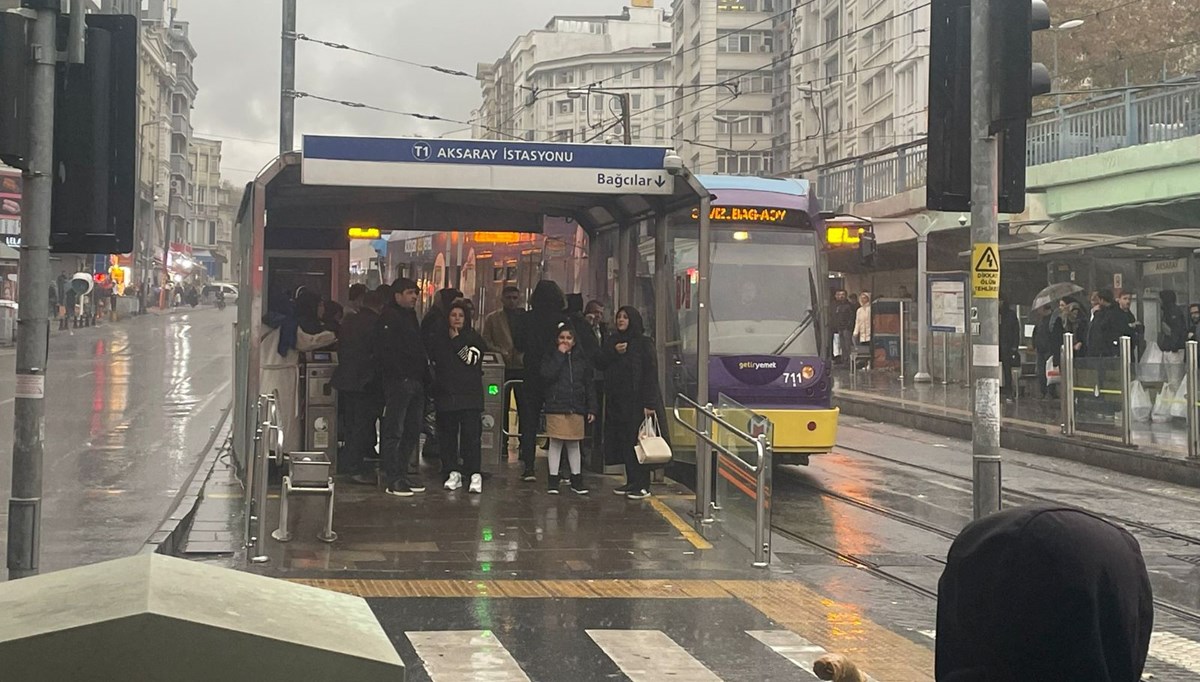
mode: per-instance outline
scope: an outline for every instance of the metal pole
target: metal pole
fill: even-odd
[[[709,391],[710,317],[710,302],[711,238],[710,225],[711,195],[705,194],[700,198],[700,207],[697,264],[698,283],[697,292],[697,393],[696,402],[701,405],[710,404]],[[703,505],[700,517],[703,522],[710,519],[710,509],[712,478],[709,474],[704,481],[697,480],[697,505]],[[712,472],[712,448],[702,439],[697,442],[697,473],[703,471]],[[706,421],[706,427],[710,427],[711,423]],[[710,434],[712,428],[706,428]]]
[[[67,50],[67,60],[73,64],[83,64],[85,60],[85,36],[86,32],[85,15],[85,0],[70,0],[69,6],[70,10],[70,15]]]
[[[974,296],[972,303],[979,312],[979,335],[972,340],[971,357],[974,389],[973,454],[973,489],[974,515],[977,519],[999,510],[1001,506],[1000,409],[999,311],[997,292],[992,292],[986,297]],[[972,0],[971,6],[972,164],[972,240],[975,246],[991,244],[996,260],[1000,257],[994,246],[998,241],[997,191],[997,140],[990,135],[989,104],[991,92],[989,54],[989,28],[990,0]]]
[[[633,145],[632,136],[631,123],[632,115],[630,94],[628,92],[620,94],[622,110],[623,142],[626,145]]]
[[[754,549],[755,557],[754,567],[766,568],[770,561],[771,535],[771,523],[770,500],[772,481],[773,458],[771,446],[765,435],[759,435],[758,439],[762,454],[759,460],[756,472],[756,512],[755,545]]]
[[[7,564],[9,578],[14,580],[39,573],[41,509],[45,421],[45,375],[48,358],[50,265],[49,244],[51,221],[56,61],[56,26],[58,11],[39,8],[30,33],[29,169],[24,173],[25,203],[21,226],[21,255],[19,273],[19,293],[11,496],[9,502]]]
[[[660,205],[655,216],[654,236],[655,290],[655,320],[654,331],[656,342],[659,387],[666,405],[668,366],[668,354],[666,348],[668,329],[668,317],[671,313],[673,289],[672,284],[672,270],[668,261],[668,223],[665,207]]]
[[[280,94],[280,154],[294,150],[295,103],[296,47],[297,0],[283,0],[282,25],[281,85]]]
[[[1119,338],[1120,360],[1122,364],[1121,370],[1122,392],[1122,417],[1121,421],[1123,442],[1127,446],[1132,444],[1132,408],[1131,404],[1132,364],[1131,339],[1127,335]]]
[[[1060,385],[1063,404],[1063,434],[1072,437],[1075,433],[1074,373],[1074,334],[1068,332],[1063,334],[1063,344],[1061,352]]]
[[[1186,346],[1186,363],[1187,397],[1188,403],[1186,412],[1188,431],[1188,457],[1194,459],[1200,456],[1200,416],[1197,412],[1197,403],[1200,398],[1198,394],[1198,372],[1197,365],[1199,344],[1195,341],[1187,341]]]
[[[928,236],[927,231],[918,233],[917,240],[917,280],[918,294],[917,303],[918,307],[917,316],[918,370],[914,377],[914,383],[932,383],[933,379],[930,370],[929,308],[928,271],[927,251],[928,247]]]
[[[898,302],[899,316],[899,359],[900,365],[899,380],[902,388],[905,382],[906,372],[906,328],[905,301],[902,300]]]

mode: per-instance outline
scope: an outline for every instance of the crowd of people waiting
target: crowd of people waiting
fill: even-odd
[[[654,343],[647,337],[640,313],[629,305],[618,310],[611,331],[604,320],[605,306],[597,300],[584,305],[580,294],[565,295],[555,281],[541,280],[531,294],[528,312],[521,307],[521,292],[513,286],[502,291],[503,308],[488,315],[479,331],[474,330],[474,303],[454,288],[440,290],[423,318],[418,319],[419,288],[413,280],[402,278],[372,290],[359,283],[350,288],[348,315],[337,305],[302,287],[291,297],[272,301],[263,320],[265,327],[260,353],[264,392],[276,392],[280,398],[286,451],[299,450],[298,370],[301,353],[337,346],[340,360],[331,382],[337,391],[347,433],[337,468],[350,482],[373,485],[378,481],[373,462],[378,457],[389,495],[407,497],[426,491],[416,456],[429,404],[435,417],[442,487],[451,492],[465,485],[470,493],[482,493],[481,457],[484,353],[495,352],[505,360],[506,384],[513,381],[519,426],[519,454],[524,482],[538,481],[535,465],[539,433],[548,438],[547,493],[558,495],[563,481],[577,494],[589,494],[582,473],[582,442],[598,415],[600,400],[605,403],[604,442],[625,463],[626,483],[615,491],[631,499],[644,499],[650,495],[650,469],[638,462],[635,450],[642,421],[662,410]]]

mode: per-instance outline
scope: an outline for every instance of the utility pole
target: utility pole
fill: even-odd
[[[43,459],[45,423],[45,376],[48,357],[50,264],[49,257],[52,200],[54,129],[57,48],[56,37],[58,10],[49,8],[53,3],[40,3],[30,34],[29,164],[24,176],[24,202],[21,231],[22,242],[19,275],[19,306],[16,360],[16,378],[11,498],[9,503],[7,565],[10,580],[36,575],[39,571]]]
[[[991,1],[987,0],[971,0],[970,23],[971,71],[971,203],[973,290],[972,305],[976,308],[979,326],[978,332],[972,339],[972,365],[974,413],[973,430],[973,485],[974,517],[978,519],[1001,509],[1000,407],[999,309],[998,194],[998,150],[996,138],[991,134],[992,71],[989,50]],[[993,267],[995,275],[995,286],[981,286],[980,271],[992,272]]]
[[[281,86],[280,99],[280,154],[294,150],[295,102],[296,46],[297,0],[283,0],[282,25]],[[628,107],[626,102],[626,112]]]
[[[622,109],[623,143],[626,145],[632,145],[632,136],[631,121],[632,117],[631,104],[631,98],[630,93],[626,92],[619,95]]]

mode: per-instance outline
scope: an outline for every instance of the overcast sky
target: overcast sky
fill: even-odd
[[[554,14],[620,14],[626,0],[298,0],[298,31],[312,37],[409,60],[440,65],[474,74],[476,63],[497,60],[519,34],[544,26]],[[190,22],[191,39],[196,49],[195,78],[200,91],[192,118],[197,134],[224,140],[222,175],[238,184],[245,183],[277,152],[281,0],[180,0],[179,20]],[[371,57],[302,42],[298,44],[297,90],[396,110],[437,115],[466,122],[481,100],[476,80],[445,75]],[[301,99],[297,104],[297,146],[303,133],[401,135],[435,135],[462,127]],[[667,7],[670,0],[658,0],[658,6]]]

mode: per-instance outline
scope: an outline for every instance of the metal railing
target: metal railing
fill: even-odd
[[[1078,431],[1078,401],[1082,395],[1086,399],[1102,400],[1114,396],[1119,400],[1119,420],[1121,443],[1127,447],[1133,444],[1132,426],[1134,421],[1132,399],[1134,387],[1132,343],[1130,337],[1123,336],[1118,339],[1119,353],[1117,357],[1084,358],[1076,359],[1074,350],[1075,334],[1064,333],[1061,357],[1061,393],[1063,422],[1062,431],[1065,436],[1074,436]],[[1087,376],[1084,382],[1079,381],[1081,373],[1079,364],[1085,361],[1096,361],[1083,369]],[[1114,374],[1118,377],[1116,383],[1111,379]]]
[[[270,461],[274,458],[277,464],[282,463],[284,435],[279,423],[277,400],[274,395],[264,394],[259,396],[255,409],[255,429],[250,461],[246,468],[245,538],[251,563],[264,563],[269,560],[265,553],[264,541],[267,536],[266,504]]]
[[[1027,126],[1027,165],[1032,166],[1087,156],[1148,143],[1167,141],[1200,134],[1200,86],[1196,85],[1165,85],[1096,97],[1078,103],[1036,113]],[[924,186],[926,177],[926,142],[921,140],[870,154],[813,168],[799,174],[814,180],[822,206],[831,208],[881,199]]]
[[[716,484],[716,470],[712,451],[725,456],[730,463],[752,476],[755,482],[754,495],[755,509],[753,551],[755,567],[768,567],[771,555],[771,509],[770,498],[772,482],[772,444],[766,435],[751,436],[724,420],[711,403],[703,406],[682,394],[677,394],[673,407],[674,420],[698,438],[696,493],[696,518],[701,523],[711,523],[713,519],[713,491]],[[727,434],[754,447],[757,457],[757,464],[748,463],[737,453],[714,439],[714,425],[719,426]],[[696,415],[696,425],[689,423],[681,413],[681,401],[683,409],[692,408]]]

